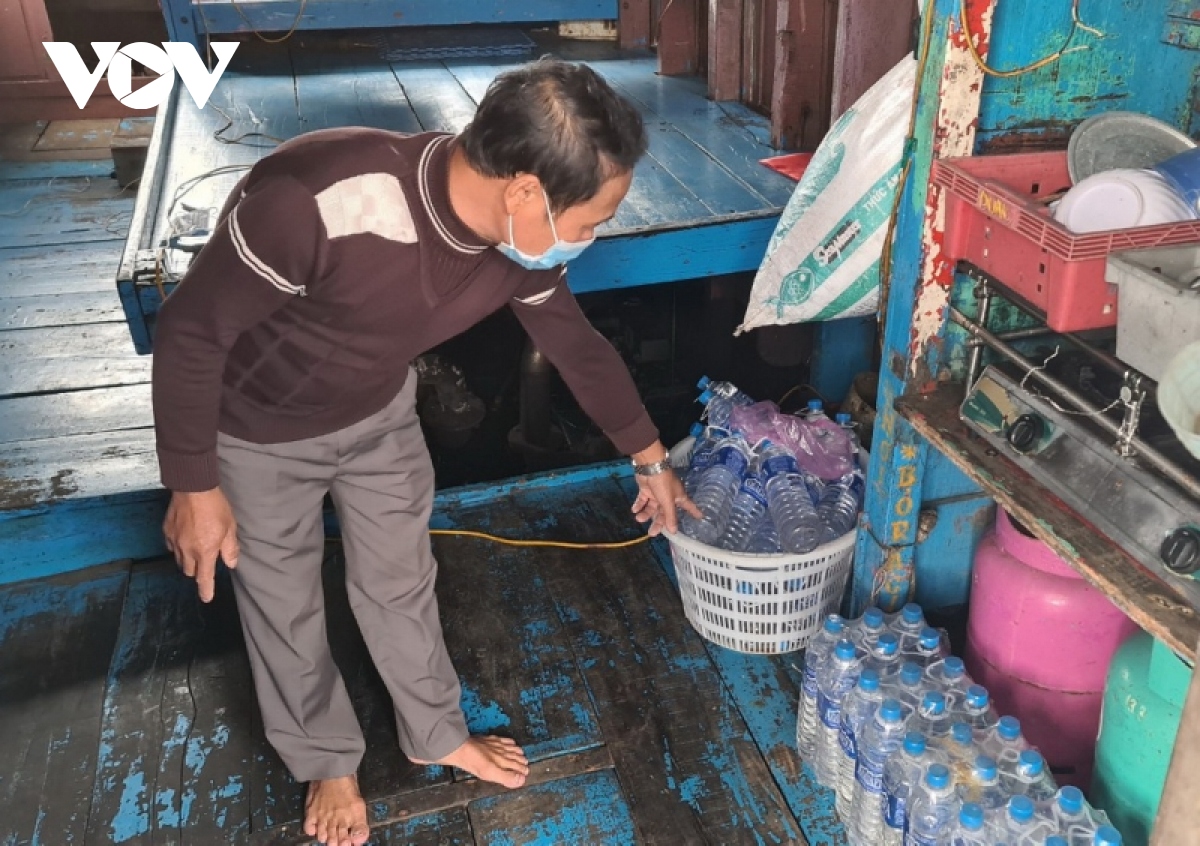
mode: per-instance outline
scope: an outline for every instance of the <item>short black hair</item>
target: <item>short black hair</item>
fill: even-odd
[[[508,179],[522,173],[534,174],[541,181],[552,208],[557,212],[595,197],[603,183],[619,173],[631,171],[647,148],[647,139],[641,115],[629,101],[618,94],[590,67],[551,58],[543,58],[500,75],[491,83],[471,123],[462,132],[458,140],[469,164],[485,176]]]

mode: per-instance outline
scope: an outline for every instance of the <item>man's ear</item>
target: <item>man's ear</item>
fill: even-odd
[[[520,208],[531,202],[537,202],[540,206],[544,202],[541,198],[542,188],[540,181],[536,176],[526,173],[520,173],[509,180],[504,191],[504,201],[507,215],[515,215]]]

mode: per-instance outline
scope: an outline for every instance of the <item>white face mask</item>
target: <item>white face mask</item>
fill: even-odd
[[[543,196],[554,242],[546,251],[537,256],[531,256],[519,250],[515,245],[513,215],[508,216],[509,242],[497,245],[497,249],[509,259],[531,270],[548,270],[572,260],[577,257],[595,241],[594,237],[585,241],[575,242],[564,241],[559,238],[547,195],[543,189]]]

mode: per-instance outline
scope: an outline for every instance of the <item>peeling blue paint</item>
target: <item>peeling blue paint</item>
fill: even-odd
[[[530,793],[552,796],[549,807],[556,808],[552,815],[523,822],[506,830],[483,827],[475,833],[481,846],[556,846],[560,844],[630,844],[636,842],[636,833],[632,817],[615,774],[610,769],[566,778],[527,788],[520,794],[504,794],[476,802],[470,806],[473,820],[487,821],[489,814],[512,802],[527,802]]]
[[[487,733],[510,725],[511,720],[494,700],[488,700],[485,704],[477,691],[463,684],[461,702],[468,728],[471,733]]]
[[[145,810],[145,775],[140,771],[136,770],[124,778],[118,815],[112,822],[110,828],[112,838],[115,843],[122,843],[149,832],[149,820]],[[141,763],[140,758],[137,764]]]

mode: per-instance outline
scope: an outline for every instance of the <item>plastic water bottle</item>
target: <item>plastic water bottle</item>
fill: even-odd
[[[971,681],[966,672],[962,659],[956,656],[949,656],[930,665],[926,670],[926,678],[931,687],[944,693],[949,700],[956,701],[961,699],[965,694],[967,688],[971,685]]]
[[[768,514],[760,523],[758,528],[747,547],[746,552],[753,554],[779,554],[781,550],[778,535],[773,522]]]
[[[1119,832],[1113,827],[1109,825],[1104,825],[1099,828],[1094,836],[1093,843],[1094,846],[1121,846],[1122,838]]]
[[[1051,806],[1049,814],[1060,834],[1064,835],[1070,846],[1091,846],[1095,835],[1100,828],[1108,824],[1107,815],[1090,807],[1079,789],[1073,786],[1065,786],[1058,791]]]
[[[821,522],[816,512],[810,492],[794,456],[784,448],[768,444],[761,452],[762,465],[765,478],[764,485],[769,511],[779,535],[782,548],[790,553],[807,553],[819,546],[821,535]]]
[[[881,679],[894,676],[899,670],[901,656],[899,650],[899,638],[892,632],[885,632],[869,647],[862,666],[874,669],[879,673]]]
[[[994,846],[995,841],[989,835],[985,828],[986,818],[985,810],[978,804],[971,802],[965,802],[960,809],[957,823],[952,829],[950,840],[951,846]]]
[[[721,537],[729,518],[734,496],[741,484],[749,463],[749,459],[740,441],[727,437],[718,443],[712,463],[698,479],[692,499],[704,515],[703,519],[697,519],[685,513],[682,518],[681,526],[686,534],[706,544],[713,545]]]
[[[901,749],[887,761],[884,771],[884,793],[885,797],[884,818],[881,841],[882,846],[902,846],[907,827],[908,813],[914,786],[919,784],[921,775],[932,761],[925,737],[920,732],[910,731],[905,736]]]
[[[827,543],[842,537],[856,528],[865,490],[865,483],[862,473],[856,470],[824,486],[817,507],[817,512],[822,525],[821,543]]]
[[[998,723],[998,718],[992,705],[988,691],[980,685],[971,685],[967,689],[963,699],[956,705],[955,712],[957,718],[964,721],[970,725],[977,739],[981,741],[988,736],[989,730]]]
[[[951,830],[960,812],[960,805],[949,769],[944,764],[934,763],[928,767],[920,790],[914,798],[908,824],[906,846],[948,846]]]
[[[922,732],[931,746],[944,746],[944,741],[950,732],[952,722],[945,695],[939,691],[930,691],[925,693],[920,704],[910,720],[910,728]]]
[[[804,415],[806,419],[812,421],[829,419],[823,409],[823,402],[818,399],[812,399],[807,402],[807,409]]]
[[[849,820],[854,791],[855,773],[857,758],[857,740],[866,724],[873,716],[883,699],[880,683],[880,674],[876,669],[868,668],[862,670],[856,687],[846,697],[841,710],[840,732],[839,736],[842,754],[839,763],[839,772],[836,788],[836,809],[839,816],[844,822]]]
[[[926,627],[921,630],[915,644],[908,650],[908,654],[924,668],[930,666],[944,657],[941,633],[934,628]]]
[[[959,781],[959,794],[963,801],[976,804],[988,812],[997,811],[1003,807],[1008,797],[1000,783],[999,771],[995,760],[986,755],[977,755],[967,776]]]
[[[1044,758],[1037,750],[1028,749],[1021,752],[1016,767],[1010,772],[1001,772],[1002,784],[1011,795],[1028,797],[1034,804],[1048,805],[1052,800],[1056,792],[1053,780],[1046,768]]]
[[[962,722],[956,722],[951,724],[949,733],[942,739],[941,748],[945,761],[956,781],[961,784],[967,777],[977,752],[971,727],[967,724]]]
[[[763,489],[763,478],[757,466],[751,465],[732,502],[725,530],[717,543],[721,548],[737,552],[744,552],[767,516],[765,493]]]
[[[926,626],[922,607],[918,603],[910,603],[904,605],[900,611],[887,617],[888,626],[900,637],[901,649],[907,651],[912,649]]]
[[[853,639],[865,649],[869,649],[887,629],[884,612],[876,607],[867,608],[859,619],[853,622],[852,633]]]
[[[710,392],[714,395],[734,400],[737,405],[750,405],[754,403],[753,399],[736,387],[733,383],[725,381],[714,381],[703,375],[697,384],[697,390]]]
[[[727,429],[731,428],[730,423],[733,410],[740,405],[744,405],[748,403],[739,403],[736,398],[729,398],[714,394],[710,391],[706,391],[699,396],[698,401],[706,407],[704,414],[709,425]]]
[[[902,663],[897,676],[891,679],[884,679],[884,688],[885,696],[900,700],[912,713],[917,710],[927,689],[924,682],[924,672],[921,666],[909,660]]]
[[[815,772],[815,743],[819,721],[818,708],[818,677],[820,669],[845,630],[844,620],[838,615],[830,614],[824,621],[821,629],[809,642],[805,652],[797,724],[797,747],[802,759],[811,762]]]
[[[1022,734],[1020,720],[1011,716],[1005,716],[1000,718],[995,726],[986,734],[981,743],[983,750],[995,760],[1002,769],[1015,770],[1021,752],[1028,748],[1028,744]]]
[[[1036,808],[1034,803],[1029,797],[1022,795],[1015,795],[1009,799],[1004,826],[1004,843],[1018,845],[1033,844],[1041,841],[1035,839],[1040,833],[1044,838],[1046,826],[1042,825],[1036,817]]]
[[[688,467],[683,480],[686,492],[691,496],[694,492],[697,484],[704,473],[712,464],[715,457],[718,444],[728,435],[722,431],[703,427],[697,423],[692,426],[692,434],[695,439]]]
[[[1057,835],[1052,835],[1046,839],[1045,846],[1070,846],[1069,842],[1061,836]]]
[[[832,653],[820,669],[818,675],[818,711],[820,719],[817,731],[815,766],[818,783],[832,789],[836,788],[840,772],[841,744],[840,740],[841,722],[841,707],[846,696],[853,688],[857,681],[859,673],[858,654],[854,643],[846,638],[838,641]]]
[[[889,760],[901,748],[905,732],[904,708],[896,699],[885,699],[863,731],[862,738],[858,745],[858,756],[850,828],[851,842],[868,846],[879,843],[882,834],[885,800],[883,783],[884,771]]]
[[[853,454],[856,458],[861,450],[861,439],[858,434],[856,424],[854,423],[850,414],[843,412],[839,412],[835,418],[835,422],[845,430],[850,440],[852,446]]]

